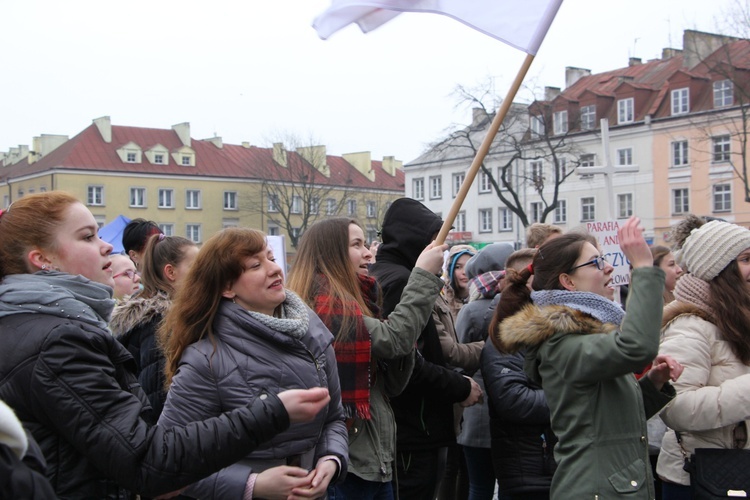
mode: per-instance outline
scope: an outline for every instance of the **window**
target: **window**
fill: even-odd
[[[717,136],[712,138],[713,150],[713,163],[723,162],[727,162],[730,160],[731,144],[730,137],[728,134],[726,135]]]
[[[195,243],[201,243],[201,224],[187,224],[186,229],[186,237],[190,240]]]
[[[92,206],[99,206],[103,205],[103,186],[88,186],[87,191],[87,205]]]
[[[326,215],[335,215],[337,212],[337,205],[336,200],[332,198],[328,198],[327,200],[326,198]]]
[[[479,187],[479,193],[488,193],[492,191],[492,185],[490,180],[490,176],[484,170],[480,170],[479,175],[479,181],[478,185]]]
[[[279,210],[279,202],[278,195],[274,194],[269,194],[268,197],[268,204],[267,211],[270,212],[278,212]]]
[[[159,223],[158,226],[162,233],[166,236],[173,236],[174,234],[174,224],[168,223]]]
[[[557,200],[557,206],[554,212],[554,222],[560,224],[567,223],[567,200]]]
[[[309,204],[309,213],[315,215],[319,214],[320,202],[320,198],[318,197],[312,197]]]
[[[183,155],[182,157],[181,155],[181,164],[184,166],[190,166],[191,164],[191,157],[187,155]]]
[[[174,208],[174,202],[173,189],[158,189],[158,208]]]
[[[454,230],[458,232],[466,232],[466,215],[464,211],[458,213],[454,222]]]
[[[687,166],[689,161],[688,158],[688,140],[681,140],[672,142],[672,167],[678,167]]]
[[[457,195],[465,178],[465,173],[454,173],[452,177],[452,196],[455,198]]]
[[[237,201],[237,192],[231,191],[224,191],[224,210],[238,210]]]
[[[40,188],[40,192],[47,192],[47,190],[46,186],[41,186]]]
[[[479,209],[479,232],[482,233],[492,232],[492,209]]]
[[[581,125],[581,130],[592,130],[596,128],[596,105],[590,105],[581,107],[580,115]]]
[[[530,205],[530,211],[531,221],[535,223],[537,222],[541,222],[543,209],[543,204],[540,202],[532,202]]]
[[[585,197],[581,199],[581,221],[584,222],[595,221],[595,201],[594,197]]]
[[[671,114],[674,115],[684,114],[689,112],[689,88],[682,88],[680,89],[672,90],[671,95]]]
[[[201,190],[186,190],[186,209],[201,209]]]
[[[543,162],[538,160],[529,162],[530,169],[530,173],[531,179],[534,184],[538,184],[544,182],[543,167]]]
[[[633,214],[633,197],[632,193],[627,193],[623,194],[617,194],[617,202],[618,218],[630,218]]]
[[[357,210],[357,204],[356,200],[352,199],[348,199],[350,200],[347,200],[347,214],[350,216],[356,216]]]
[[[133,152],[127,152],[126,155],[126,162],[131,163],[135,163],[137,159],[137,153]]]
[[[505,208],[499,208],[498,213],[499,217],[498,224],[498,231],[503,232],[512,231],[513,227],[512,220],[512,213],[509,209]]]
[[[555,135],[560,135],[564,134],[568,132],[568,111],[560,111],[553,114],[553,130]]]
[[[302,212],[302,199],[301,197],[297,195],[293,195],[292,197],[291,212],[293,214],[301,214]]]
[[[9,204],[9,195],[3,195],[3,208],[7,208]]]
[[[624,99],[618,100],[618,124],[630,123],[634,121],[634,100],[635,99],[631,98]]]
[[[154,154],[154,163],[157,164],[164,164],[164,155],[162,154]]]
[[[595,155],[593,154],[583,154],[580,158],[580,166],[583,167],[590,167],[595,166]]]
[[[299,227],[292,227],[290,231],[290,236],[296,240],[298,240],[301,235],[301,228]]]
[[[682,188],[678,189],[672,189],[673,214],[684,214],[689,213],[689,194],[687,188]]]
[[[498,167],[498,173],[497,177],[499,186],[502,191],[506,191],[508,190],[503,183],[503,174],[505,174],[505,180],[508,186],[512,186],[512,166],[508,165],[510,166],[504,167]]]
[[[239,219],[237,218],[223,218],[222,221],[222,229],[239,227]]]
[[[568,163],[567,158],[560,158],[556,161],[558,161],[558,165],[559,169],[558,168],[559,178],[557,178],[561,180],[564,179],[568,174]]]
[[[366,230],[366,235],[367,241],[371,243],[370,244],[378,239],[378,233],[377,229],[368,226]]]
[[[531,132],[537,136],[543,136],[545,132],[544,121],[543,117],[539,115],[530,115],[530,128]]]
[[[96,217],[95,215],[95,221],[97,225],[97,228],[100,229],[104,226],[106,221],[105,217],[101,215],[97,215]]]
[[[440,199],[442,196],[442,176],[435,176],[430,178],[430,199]]]
[[[728,212],[732,210],[731,195],[731,184],[718,184],[713,186],[713,212]]]
[[[730,106],[733,104],[733,83],[729,80],[721,80],[713,83],[714,108]]]
[[[632,148],[617,149],[617,166],[627,166],[633,164],[633,152]]]
[[[377,215],[377,205],[375,201],[367,201],[366,204],[366,214],[368,218],[375,218]]]
[[[145,188],[130,188],[130,207],[146,207],[145,196]]]
[[[424,178],[414,178],[413,181],[413,191],[412,195],[415,200],[424,200]]]
[[[270,236],[276,236],[280,235],[280,230],[278,226],[273,225],[269,225],[267,229],[267,234]]]

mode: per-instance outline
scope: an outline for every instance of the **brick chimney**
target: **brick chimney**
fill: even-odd
[[[569,88],[582,78],[591,75],[591,70],[582,68],[572,67],[566,67],[565,72],[566,88]]]
[[[372,168],[371,153],[368,151],[364,152],[343,154],[342,157],[349,163],[355,167],[355,168],[372,182],[375,180],[375,173]]]
[[[733,37],[690,30],[683,31],[683,51],[684,55],[683,66],[690,69],[698,65],[701,61],[724,45],[740,39]]]
[[[330,177],[330,169],[327,163],[327,154],[325,145],[318,145],[316,146],[299,147],[295,150],[301,157],[319,171],[326,177]]]
[[[682,54],[683,51],[679,49],[671,48],[665,48],[662,50],[662,54],[661,59],[664,60],[677,56]]]
[[[628,62],[628,66],[630,67],[640,65],[642,64],[642,58],[630,57]]]
[[[45,156],[58,147],[63,144],[69,139],[68,136],[63,135],[43,134],[40,136],[34,137],[32,143],[33,151],[41,156]]]
[[[287,152],[284,147],[283,143],[273,143],[273,149],[272,156],[274,161],[283,167],[287,168]]]
[[[403,162],[399,160],[396,160],[394,156],[384,156],[382,162],[382,166],[383,170],[391,176],[395,177],[397,169],[403,169]]]
[[[104,116],[93,120],[93,122],[97,127],[104,142],[107,143],[111,143],[112,139],[111,121],[109,116]]]
[[[561,89],[558,87],[552,87],[546,86],[544,89],[544,100],[547,101],[551,101],[555,99],[561,93]]]
[[[184,122],[179,124],[173,125],[172,128],[178,136],[184,146],[191,147],[190,126],[189,122]]]

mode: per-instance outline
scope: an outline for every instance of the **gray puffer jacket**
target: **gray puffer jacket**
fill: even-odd
[[[201,498],[241,499],[249,474],[293,462],[295,458],[301,458],[303,467],[313,467],[321,456],[336,455],[341,463],[340,478],[345,473],[348,459],[348,438],[341,401],[335,354],[332,346],[333,336],[314,312],[305,306],[309,317],[309,328],[307,334],[299,338],[272,329],[254,318],[240,306],[229,301],[222,301],[214,321],[215,344],[205,338],[189,346],[184,352],[170,388],[158,425],[170,427],[210,417],[247,404],[257,398],[262,399],[285,390],[327,387],[332,399],[312,422],[292,424],[288,430],[277,435],[241,461],[190,487],[186,493]],[[293,293],[287,290],[288,299]]]

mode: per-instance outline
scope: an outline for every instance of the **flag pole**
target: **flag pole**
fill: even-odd
[[[505,117],[506,116],[534,58],[532,54],[527,55],[505,98],[491,124],[485,137],[476,154],[470,167],[467,171],[463,182],[436,238],[436,244],[443,244],[477,174]]]

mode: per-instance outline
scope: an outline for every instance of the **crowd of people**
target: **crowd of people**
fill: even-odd
[[[25,196],[0,213],[0,330],[5,346],[0,362],[0,498],[140,498],[445,500],[627,498],[691,499],[691,479],[682,464],[696,448],[748,448],[750,357],[750,230],[729,222],[688,216],[672,229],[673,248],[648,245],[637,217],[621,224],[617,239],[632,268],[626,304],[616,300],[611,267],[593,235],[537,223],[528,228],[526,249],[498,242],[481,248],[433,242],[444,221],[419,202],[405,197],[393,202],[383,218],[380,242],[368,242],[357,220],[335,216],[314,223],[304,232],[290,270],[280,268],[262,232],[248,228],[224,228],[199,247],[187,239],[163,235],[155,223],[138,218],[125,227],[123,255],[111,255],[112,246],[98,238],[95,216],[74,196],[56,191]]]

